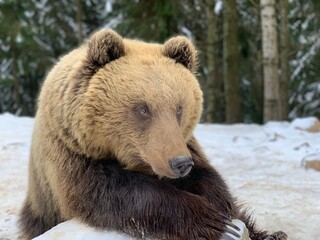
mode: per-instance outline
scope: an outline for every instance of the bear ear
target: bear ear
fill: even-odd
[[[108,30],[104,29],[97,32],[92,35],[89,40],[88,45],[88,61],[95,66],[98,67],[104,66],[104,65],[125,55],[125,49],[123,41],[121,36],[112,30]]]
[[[192,72],[195,73],[197,69],[197,51],[191,41],[187,39],[188,38],[181,36],[177,36],[179,37],[175,37],[171,38],[164,43],[163,54],[165,56],[173,59],[178,63],[182,64],[183,65]]]

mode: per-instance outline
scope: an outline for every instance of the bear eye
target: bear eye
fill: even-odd
[[[177,113],[176,111],[177,116],[181,115],[183,110],[182,106],[179,105],[177,109]]]
[[[150,118],[150,112],[148,106],[147,106],[143,104],[144,105],[140,105],[136,107],[136,112],[139,116],[139,117],[143,119],[147,119]]]
[[[183,107],[180,105],[179,105],[176,112],[177,119],[179,124],[181,123],[181,120],[183,111]]]

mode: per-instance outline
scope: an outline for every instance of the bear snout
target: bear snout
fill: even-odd
[[[184,177],[185,176],[189,173],[194,165],[194,163],[191,157],[187,156],[178,156],[169,160],[169,164],[172,171],[180,177]]]

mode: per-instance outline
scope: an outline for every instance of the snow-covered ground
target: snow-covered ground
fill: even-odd
[[[212,164],[222,173],[232,191],[244,205],[252,210],[259,227],[272,231],[283,230],[288,234],[290,240],[315,240],[320,239],[320,172],[312,170],[307,170],[302,167],[302,162],[308,160],[320,160],[320,132],[309,132],[302,130],[310,119],[299,123],[272,122],[262,126],[242,124],[230,125],[206,125],[202,124],[197,127],[195,135],[199,140]],[[18,118],[8,114],[2,114],[0,118],[0,239],[17,239],[18,231],[16,224],[18,213],[24,199],[27,187],[27,169],[33,122],[33,118]],[[100,232],[98,233],[87,227],[81,226],[76,222],[69,222],[55,228],[61,231],[68,229],[74,233],[82,233],[82,239],[89,239],[92,234],[106,234]],[[108,239],[121,239],[115,237],[114,233],[108,233]],[[77,235],[72,235],[73,240]]]

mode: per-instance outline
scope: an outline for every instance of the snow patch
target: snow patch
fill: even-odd
[[[34,239],[35,240],[64,240],[68,239],[79,240],[104,240],[108,239],[113,240],[132,240],[135,238],[130,238],[129,236],[121,234],[117,232],[113,231],[100,231],[87,226],[76,220],[71,220],[62,223],[53,228],[44,234]]]
[[[307,117],[305,118],[298,118],[294,119],[291,123],[291,127],[294,128],[302,130],[307,130],[311,129],[316,126],[319,122],[319,120],[315,117]]]

